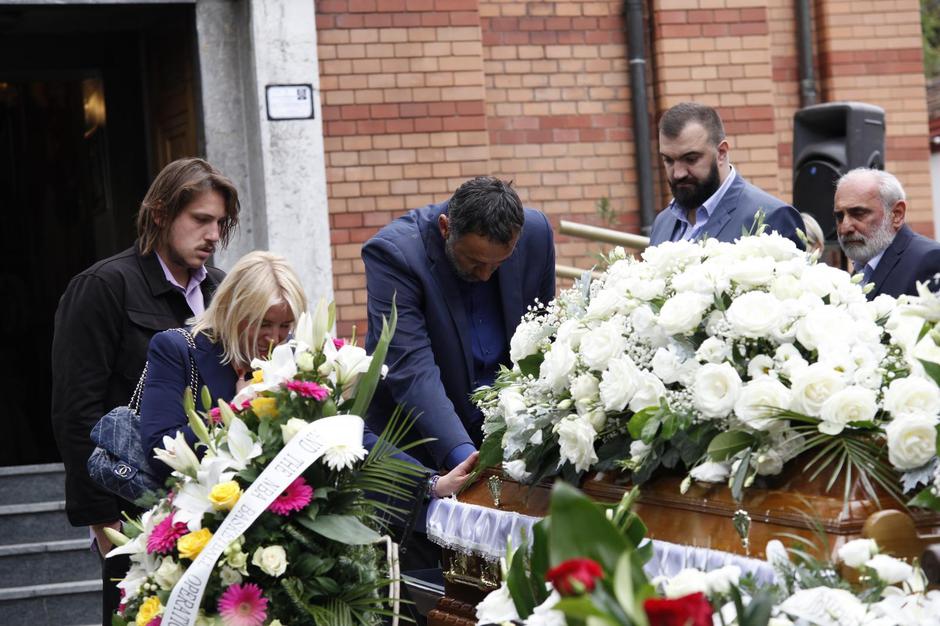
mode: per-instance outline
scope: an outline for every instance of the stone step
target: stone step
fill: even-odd
[[[50,624],[66,626],[95,623],[100,618],[101,608],[101,579],[0,589],[0,624],[7,626],[32,626]]]
[[[19,587],[34,585],[94,579],[100,575],[100,559],[90,548],[90,539],[81,539],[0,546],[0,588]]]
[[[87,527],[74,527],[70,525],[64,512],[65,501],[51,501],[20,504],[5,504],[0,507],[0,544],[9,545],[87,538],[89,536]]]
[[[0,467],[0,503],[6,505],[50,501],[58,501],[64,499],[65,489],[64,467],[62,463]]]

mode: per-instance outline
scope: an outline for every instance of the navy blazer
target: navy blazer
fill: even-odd
[[[796,233],[797,229],[804,229],[802,218],[794,207],[778,199],[746,181],[737,171],[734,179],[719,203],[710,216],[706,225],[698,237],[703,238],[707,236],[726,242],[732,242],[742,236],[742,231],[752,231],[758,209],[764,212],[764,222],[767,226],[766,232],[776,231],[781,235],[794,241],[800,249],[805,249],[805,245]],[[669,209],[660,211],[655,220],[650,234],[650,245],[654,246],[671,239],[678,220]]]
[[[925,282],[933,292],[938,288],[938,282],[933,278],[940,270],[940,243],[912,231],[907,225],[903,225],[884,253],[870,279],[875,285],[874,289],[866,295],[870,300],[883,293],[896,297],[904,294],[917,295],[916,282]]]
[[[190,384],[190,349],[186,340],[179,332],[169,330],[157,334],[152,338],[148,354],[147,377],[140,408],[140,419],[141,438],[144,450],[149,451],[157,447],[163,447],[163,436],[175,437],[178,431],[182,431],[188,443],[195,449],[197,438],[190,427],[182,405],[183,392]],[[201,332],[194,337],[196,349],[192,354],[198,371],[198,387],[207,386],[215,404],[219,399],[230,401],[236,394],[237,375],[230,365],[222,363],[223,351],[221,345],[212,342]],[[166,477],[171,472],[170,467],[150,456],[151,467],[159,476]],[[366,425],[363,437],[363,446],[370,451],[378,438]],[[394,456],[399,459],[420,466],[417,460],[403,452],[398,452]]]
[[[434,438],[432,442],[415,450],[414,454],[427,466],[440,468],[451,451],[463,444],[481,445],[482,432],[479,414],[471,402],[473,363],[470,331],[456,276],[445,253],[437,218],[447,210],[447,202],[413,210],[386,226],[364,245],[362,255],[366,270],[368,326],[366,349],[372,353],[380,337],[383,316],[389,319],[393,297],[397,305],[398,325],[387,354],[388,376],[379,385],[368,413],[369,424],[379,432],[398,405],[418,417],[411,438]],[[536,299],[548,303],[555,295],[555,257],[552,230],[546,217],[539,211],[525,208],[525,224],[514,252],[497,270],[506,337],[511,338],[523,314]]]

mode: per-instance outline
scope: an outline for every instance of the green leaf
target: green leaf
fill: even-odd
[[[347,515],[325,515],[312,520],[304,517],[297,517],[296,521],[308,529],[326,538],[342,543],[353,545],[364,545],[376,542],[380,537],[375,531],[366,526],[356,517]]]
[[[908,502],[908,506],[924,508],[940,512],[940,498],[932,492],[932,487],[928,486],[922,490],[912,499]]]
[[[739,452],[750,447],[754,443],[754,438],[751,434],[741,431],[730,431],[717,434],[708,445],[707,454],[714,461],[719,462],[724,461],[732,457]]]
[[[553,488],[550,506],[551,524],[550,561],[553,567],[571,558],[590,558],[600,563],[605,571],[613,571],[622,552],[629,548],[628,542],[619,531],[607,518],[603,510],[577,489],[559,480]]]
[[[597,617],[606,620],[608,618],[607,614],[600,610],[592,600],[591,595],[583,595],[579,596],[571,596],[562,598],[552,609],[560,611],[567,616],[580,620],[584,620],[588,617]]]
[[[490,467],[498,466],[502,463],[503,455],[502,439],[506,431],[505,427],[486,436],[479,450],[479,455],[476,467],[473,471],[461,490],[465,489],[475,482],[481,472]]]
[[[744,486],[749,470],[751,454],[748,452],[743,457],[737,471],[734,476],[731,486],[731,492],[733,497],[736,501],[740,501],[742,499]]]
[[[633,439],[641,439],[642,434],[647,422],[655,416],[660,410],[660,406],[652,406],[641,410],[633,415],[628,422],[628,431]]]
[[[544,353],[538,352],[522,359],[517,363],[523,376],[531,375],[537,378],[540,372],[540,366],[544,359]]]
[[[524,618],[531,615],[536,605],[526,570],[525,548],[515,551],[515,557],[511,559],[506,581],[507,586],[519,616]]]
[[[549,567],[549,550],[548,523],[545,519],[532,526],[533,537],[529,557],[529,567],[531,574],[531,582],[536,603],[541,604],[548,597],[549,593],[544,584]]]
[[[646,443],[651,443],[656,436],[662,422],[657,415],[646,421],[641,431],[641,439]]]
[[[391,306],[390,318],[387,322],[383,316],[383,324],[380,338],[373,353],[369,369],[360,379],[358,386],[354,403],[350,413],[359,416],[363,415],[370,404],[375,390],[378,384],[389,346],[397,326],[397,309],[394,295]]]
[[[940,385],[940,366],[939,364],[919,359],[918,360],[922,365],[927,374],[931,377],[936,384]]]
[[[635,611],[635,601],[633,587],[631,556],[629,552],[625,552],[620,558],[615,569],[613,589],[616,599],[625,610],[632,616]]]

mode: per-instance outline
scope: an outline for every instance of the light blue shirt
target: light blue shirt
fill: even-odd
[[[204,266],[200,266],[198,270],[190,272],[190,279],[185,287],[179,284],[159,254],[155,253],[167,281],[183,294],[186,301],[194,315],[198,315],[205,311],[204,297],[200,288],[201,282],[207,277],[207,271]]]
[[[863,285],[869,282],[887,249],[887,248],[868,261],[865,265],[861,267],[859,271],[862,271],[865,277],[861,284]]]
[[[674,198],[668,208],[682,226],[675,229],[671,241],[693,240],[702,232],[715,209],[723,198],[734,179],[736,175],[734,168],[729,165],[730,173],[715,193],[706,200],[695,212],[696,217],[695,224],[691,224],[688,219],[684,208],[680,207]]]

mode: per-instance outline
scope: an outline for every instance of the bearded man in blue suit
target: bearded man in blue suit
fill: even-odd
[[[476,450],[482,442],[482,413],[469,399],[474,388],[492,383],[501,365],[508,365],[509,342],[525,310],[537,301],[547,303],[554,297],[555,287],[553,232],[543,213],[524,207],[510,184],[493,177],[477,177],[462,184],[448,201],[416,209],[386,226],[365,244],[362,251],[367,283],[368,334],[365,347],[371,352],[379,340],[383,317],[388,319],[394,300],[399,318],[386,360],[389,371],[376,392],[368,417],[371,427],[380,432],[397,405],[417,416],[411,439],[434,438],[430,442],[410,452],[430,468],[452,469]]]
[[[710,237],[730,242],[754,230],[758,214],[762,214],[767,233],[775,231],[795,242],[803,250],[805,246],[796,231],[804,227],[800,215],[793,207],[747,182],[730,163],[729,148],[722,121],[715,110],[699,103],[683,102],[667,110],[661,118],[659,129],[660,151],[668,183],[675,199],[655,218],[650,237],[650,245],[657,245],[666,241],[695,240]]]

